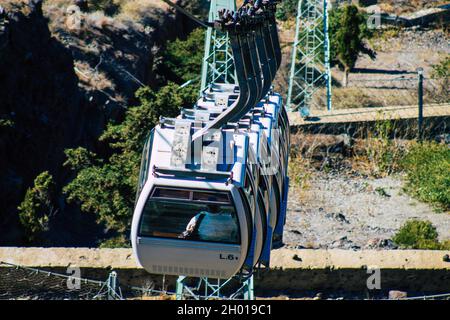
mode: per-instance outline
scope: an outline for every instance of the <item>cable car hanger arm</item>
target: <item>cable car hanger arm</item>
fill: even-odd
[[[176,4],[171,1],[167,0],[161,0],[176,10],[182,13],[188,17],[189,18],[196,22],[200,25],[205,28],[214,27],[214,23],[207,22],[200,19],[196,17],[192,14],[183,8]]]

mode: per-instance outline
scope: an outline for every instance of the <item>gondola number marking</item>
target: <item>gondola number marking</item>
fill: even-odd
[[[234,260],[238,260],[239,258],[239,257],[232,254],[223,254],[221,253],[219,257],[220,257],[221,260],[230,260],[230,261]]]

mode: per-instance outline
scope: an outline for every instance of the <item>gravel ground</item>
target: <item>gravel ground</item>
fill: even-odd
[[[418,67],[423,68],[426,77],[432,77],[432,65],[437,64],[446,56],[450,54],[449,35],[443,31],[437,30],[417,30],[407,29],[400,32],[398,36],[393,38],[373,40],[375,46],[373,49],[377,52],[377,56],[375,60],[371,60],[367,55],[361,55],[355,66],[356,70],[352,72],[349,78],[349,85],[363,85],[358,82],[362,80],[385,79],[394,79],[402,76],[409,77],[414,77]],[[343,74],[336,66],[333,70],[333,76],[340,80]],[[399,72],[410,72],[410,75],[403,74],[388,74],[392,71]],[[358,69],[363,70],[369,70],[372,72],[357,72]],[[368,86],[374,85],[369,82]]]
[[[309,248],[332,248],[351,249],[370,248],[395,249],[395,246],[390,239],[404,222],[410,219],[430,220],[437,229],[441,240],[450,238],[450,213],[436,213],[431,206],[420,202],[403,193],[401,176],[392,176],[378,179],[337,173],[316,172],[311,179],[307,190],[296,190],[292,188],[289,195],[287,218],[284,235],[284,243],[289,246],[299,246]]]

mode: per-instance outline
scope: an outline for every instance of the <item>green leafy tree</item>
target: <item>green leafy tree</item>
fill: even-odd
[[[286,0],[282,2],[277,6],[276,18],[279,20],[284,21],[285,21],[296,16],[297,12],[298,0]]]
[[[205,31],[199,27],[191,33],[186,40],[176,40],[168,43],[164,56],[164,64],[167,71],[174,74],[176,82],[183,83],[198,78],[200,74],[204,52]]]
[[[23,202],[18,206],[19,218],[25,230],[27,241],[31,242],[36,239],[39,233],[47,230],[50,216],[56,212],[53,205],[54,199],[55,185],[52,177],[47,170],[37,176],[34,181],[34,186],[28,189],[26,193]]]
[[[65,150],[65,154],[67,158],[66,162],[63,165],[68,167],[73,170],[80,170],[88,167],[93,165],[96,161],[96,154],[82,147],[74,149],[69,149]]]
[[[369,55],[373,60],[376,56],[376,53],[371,49],[366,47],[364,40],[370,36],[370,33],[367,27],[364,15],[359,12],[357,7],[353,5],[346,5],[330,12],[330,31],[331,53],[331,57],[344,71],[343,85],[347,87],[349,73],[355,65],[358,57],[361,53]]]
[[[123,232],[127,230],[130,224],[135,197],[135,191],[139,169],[140,155],[144,141],[150,131],[157,123],[160,116],[174,117],[178,115],[181,107],[192,105],[197,97],[197,90],[192,87],[181,88],[174,83],[170,83],[158,91],[154,91],[147,87],[142,88],[137,91],[136,95],[140,102],[140,106],[128,108],[124,122],[117,124],[110,124],[100,139],[108,144],[115,152],[107,159],[97,159],[94,154],[82,148],[67,150],[66,154],[68,158],[65,164],[78,172],[76,176],[63,190],[69,202],[76,202],[80,204],[83,211],[96,214],[98,222],[104,223],[108,229]]]

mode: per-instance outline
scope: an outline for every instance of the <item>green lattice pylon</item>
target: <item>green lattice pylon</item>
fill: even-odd
[[[322,108],[324,104],[328,110],[331,110],[331,84],[330,59],[330,52],[328,30],[328,5],[327,0],[299,0],[298,4],[295,40],[293,46],[287,103],[289,109],[295,111],[300,111],[303,116],[309,116],[311,107]],[[313,101],[313,97],[319,88],[325,88],[327,93]]]
[[[254,300],[254,285],[253,274],[249,278],[242,282],[237,282],[235,278],[223,279],[211,279],[206,277],[196,278],[190,278],[183,276],[179,276],[176,283],[176,299],[179,300],[191,299],[198,300],[205,300],[228,299],[235,300],[233,299],[246,300]]]
[[[203,61],[201,83],[201,92],[211,83],[236,83],[236,79],[231,49],[228,35],[209,27],[206,33],[205,50]],[[235,0],[211,0],[209,15],[209,22],[213,22],[217,17],[217,12],[222,9],[226,9],[235,11],[236,7]]]

